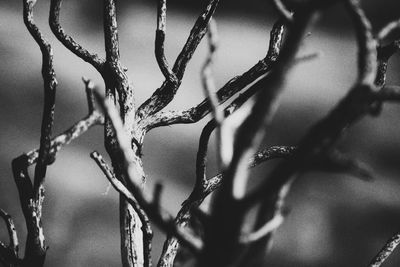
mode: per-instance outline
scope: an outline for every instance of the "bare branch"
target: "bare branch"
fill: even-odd
[[[164,45],[166,30],[166,14],[167,8],[166,4],[167,0],[158,0],[157,15],[157,26],[155,42],[155,54],[158,65],[160,69],[167,81],[173,84],[179,83],[178,79],[175,74],[170,68],[164,52]]]
[[[44,189],[42,186],[39,191],[39,198],[35,201],[35,195],[32,183],[28,173],[28,167],[38,162],[39,156],[39,149],[35,149],[14,159],[12,165],[14,177],[19,193],[20,200],[28,231],[27,245],[24,260],[33,264],[43,265],[45,254],[47,248],[44,243],[45,242],[41,220],[42,207],[44,195]],[[89,104],[90,114],[78,122],[61,134],[51,140],[46,162],[44,163],[47,165],[51,164],[62,147],[66,145],[84,133],[93,126],[104,123],[104,118],[92,105],[91,101],[92,97],[92,86],[90,81],[86,79],[86,90]],[[41,250],[37,249],[38,246]]]
[[[282,1],[283,0],[272,0],[272,2],[275,8],[280,14],[287,22],[292,22],[293,20],[293,16],[292,12],[287,9],[285,5]]]
[[[377,53],[376,49],[377,45],[372,33],[371,25],[369,21],[365,15],[359,4],[359,0],[346,0],[345,3],[348,11],[351,16],[356,30],[358,46],[358,67],[359,75],[358,80],[360,84],[370,85],[373,86],[376,77],[377,69]]]
[[[221,185],[223,177],[221,173],[207,180],[204,176],[197,174],[195,185],[189,198],[184,201],[180,210],[175,219],[175,224],[181,227],[186,227],[192,216],[193,211],[200,206],[204,199]],[[295,148],[294,147],[274,146],[257,152],[249,162],[249,167],[254,167],[268,160],[276,158],[285,158],[289,156],[294,152]],[[163,247],[163,251],[158,264],[159,267],[166,267],[173,266],[174,260],[179,248],[179,241],[171,235],[168,235]],[[199,150],[198,154],[202,154],[201,149],[206,148],[205,143],[207,142],[206,137],[210,130],[212,131],[212,120],[203,130],[199,144]]]
[[[142,223],[143,238],[144,250],[144,266],[151,266],[151,248],[153,233],[151,227],[150,222],[146,214],[137,201],[133,196],[130,203],[135,210],[139,217]],[[115,187],[112,181],[117,181],[120,183],[114,174],[111,169],[104,160],[102,156],[96,150],[90,154],[91,158],[95,161],[104,174],[113,186]],[[120,187],[122,186],[126,189],[121,183]]]
[[[68,49],[77,56],[86,62],[90,64],[100,72],[102,72],[102,68],[104,64],[104,59],[102,59],[96,54],[90,52],[79,44],[70,36],[66,34],[60,23],[60,12],[62,0],[52,0],[51,2],[50,9],[49,24],[52,31],[59,41]]]
[[[245,244],[247,243],[251,243],[256,241],[259,240],[272,232],[276,229],[283,223],[284,219],[284,217],[279,213],[271,220],[266,223],[262,227],[255,231],[251,233],[246,234],[242,234],[240,237],[240,242]]]
[[[220,104],[224,103],[234,95],[251,84],[263,75],[271,70],[278,56],[283,39],[284,27],[282,20],[278,20],[274,25],[271,31],[269,49],[265,58],[261,60],[246,72],[239,76],[237,76],[228,81],[223,87],[218,90],[217,94]],[[147,131],[157,127],[182,123],[194,123],[205,117],[211,111],[210,103],[207,98],[194,107],[183,111],[177,111],[159,112],[140,122],[143,128]]]
[[[191,59],[198,45],[204,36],[207,30],[207,27],[217,7],[219,0],[208,0],[208,5],[196,21],[184,46],[177,58],[173,67],[172,71],[176,76],[178,82],[172,82],[168,79],[163,83],[161,87],[154,92],[152,96],[143,103],[138,109],[137,116],[142,119],[159,111],[172,101],[179,87],[188,63]]]
[[[10,215],[6,213],[3,209],[0,209],[0,216],[4,221],[6,225],[9,237],[9,242],[8,249],[12,252],[12,256],[14,259],[18,259],[19,245],[19,243],[17,233],[14,222],[13,221]]]
[[[197,154],[196,161],[196,183],[195,188],[202,189],[203,185],[207,183],[206,172],[207,154],[208,148],[208,144],[210,137],[216,126],[216,124],[214,120],[210,121],[210,123],[209,121],[203,129],[200,136]]]
[[[381,42],[388,38],[393,32],[400,30],[400,19],[399,19],[389,23],[382,28],[377,35],[377,39]]]
[[[394,236],[389,239],[385,245],[381,250],[374,258],[369,265],[369,267],[380,267],[383,263],[393,252],[399,244],[400,242],[400,234],[398,233],[397,232]]]
[[[214,92],[215,92],[215,83],[212,74],[212,67],[215,59],[215,53],[218,48],[218,44],[217,27],[215,20],[211,20],[208,26],[208,42],[209,52],[205,62],[202,68],[201,75],[203,87],[205,92],[206,98],[208,98],[211,106],[211,110],[214,119],[217,125],[219,126],[224,118],[222,111],[219,107],[219,100],[217,96]]]
[[[126,126],[126,131],[130,133],[134,133],[134,127],[136,120],[135,116],[134,95],[133,89],[129,81],[129,79],[126,73],[126,69],[122,66],[120,58],[116,5],[116,0],[104,0],[104,35],[106,54],[106,59],[104,72],[102,74],[106,87],[106,97],[111,99],[118,100],[120,110],[120,114],[123,122]],[[111,128],[110,123],[106,121],[105,131],[106,147],[108,153],[112,155],[117,148],[111,145],[115,143],[114,137],[111,133],[113,132]],[[118,98],[116,95],[118,92]]]
[[[47,40],[44,37],[35,23],[33,17],[33,9],[36,1],[30,0],[24,0],[24,13],[23,11],[24,22],[28,30],[40,48],[42,53],[42,73],[44,84],[44,108],[42,118],[41,135],[38,161],[35,170],[34,188],[36,195],[39,191],[39,187],[41,187],[44,180],[47,167],[46,163],[50,146],[54,116],[55,97],[57,82],[55,73],[53,67],[53,52],[51,47]]]
[[[100,125],[104,124],[104,118],[102,114],[94,108],[93,89],[93,84],[90,80],[84,79],[85,87],[87,98],[89,111],[88,115],[77,122],[72,126],[61,134],[52,139],[48,155],[48,165],[54,162],[57,154],[61,149],[63,147],[67,145],[90,129],[92,127],[96,125]],[[18,157],[17,160],[21,163],[27,167],[32,165],[36,163],[38,159],[39,153],[39,149],[35,149]]]
[[[49,153],[51,145],[51,140],[54,117],[55,98],[57,82],[55,73],[53,67],[53,50],[36,25],[33,18],[33,10],[36,0],[23,0],[23,14],[24,22],[28,30],[40,48],[42,55],[42,75],[44,83],[44,100],[41,129],[40,145],[37,162],[35,168],[34,181],[33,188],[29,189],[30,196],[22,196],[21,203],[23,209],[28,231],[27,241],[24,260],[30,262],[35,266],[42,266],[43,264],[47,248],[45,244],[41,219],[42,211],[42,204],[44,200],[44,181],[46,173]],[[27,175],[27,170],[24,170],[16,175],[23,175],[22,179],[29,179]],[[20,194],[24,190],[19,189]]]
[[[87,99],[88,109],[89,114],[92,114],[95,110],[95,100],[93,92],[94,88],[94,84],[91,80],[84,77],[82,77],[82,81],[84,82],[85,86],[85,91]]]
[[[148,215],[161,229],[168,233],[170,232],[177,237],[187,246],[194,251],[198,253],[202,246],[201,241],[189,234],[183,231],[173,223],[173,218],[166,211],[155,206],[147,195],[141,189],[141,185],[138,185],[136,176],[138,175],[137,171],[136,162],[130,160],[132,151],[130,147],[130,139],[126,136],[123,124],[115,107],[115,106],[108,101],[103,101],[102,97],[96,92],[95,93],[96,97],[98,98],[101,105],[111,122],[117,139],[124,166],[124,176],[126,176],[131,183],[129,191],[124,184],[114,177],[107,177],[115,189],[126,198],[127,201],[133,206],[138,204]],[[131,189],[134,192],[130,192]]]
[[[377,74],[376,53],[376,46],[371,33],[370,25],[363,12],[358,5],[358,1],[349,0],[346,3],[347,8],[351,14],[356,27],[359,50],[358,58],[359,64],[359,75],[356,83],[345,98],[330,112],[328,116],[316,124],[301,141],[294,156],[288,160],[279,164],[261,186],[255,190],[259,193],[251,194],[254,202],[258,201],[261,197],[265,199],[259,211],[256,226],[259,227],[272,218],[275,213],[279,210],[285,196],[281,191],[285,188],[289,188],[295,174],[316,157],[325,153],[330,150],[341,135],[344,130],[364,116],[370,113],[371,105],[375,101],[373,95],[375,88],[374,82]],[[271,237],[264,238],[259,241],[252,244],[250,249],[254,255],[264,250]]]
[[[178,56],[175,62],[173,69],[179,79],[182,79],[185,69],[188,63],[192,57],[198,45],[206,33],[209,22],[214,14],[220,0],[209,0],[208,4],[206,8],[203,12],[198,18],[194,25],[186,42],[182,50]]]
[[[119,49],[118,30],[116,15],[116,11],[115,0],[104,0],[104,33],[105,41],[106,57],[106,61],[116,65],[120,59]]]

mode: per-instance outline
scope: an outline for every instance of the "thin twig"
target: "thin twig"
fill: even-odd
[[[217,25],[214,19],[209,22],[208,29],[208,46],[209,52],[204,63],[202,68],[201,75],[203,87],[206,97],[209,101],[211,108],[211,112],[217,126],[221,124],[224,117],[222,110],[219,106],[219,100],[215,92],[215,82],[212,73],[212,69],[214,62],[215,58],[215,54],[218,48],[218,44]]]
[[[384,26],[378,33],[377,36],[377,38],[380,42],[385,40],[387,38],[394,32],[400,30],[400,19],[393,21]]]
[[[168,62],[166,58],[164,50],[164,46],[166,31],[166,18],[167,6],[166,4],[167,0],[158,0],[157,13],[157,25],[155,43],[155,54],[158,65],[160,69],[167,81],[173,84],[178,84],[178,79],[175,74],[169,66]]]
[[[246,234],[242,234],[239,239],[240,239],[240,242],[245,244],[247,243],[251,243],[256,241],[259,240],[272,232],[276,229],[283,223],[284,219],[284,217],[279,213],[271,220],[266,223],[256,231]]]
[[[372,260],[369,265],[369,267],[380,267],[383,263],[393,252],[399,244],[400,242],[400,234],[398,233],[395,234],[395,235],[388,240],[384,246],[380,251]]]
[[[275,8],[280,14],[287,22],[292,22],[293,20],[293,16],[292,12],[288,10],[284,3],[283,4],[282,0],[272,0],[272,2]]]

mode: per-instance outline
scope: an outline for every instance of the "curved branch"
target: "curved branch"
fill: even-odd
[[[157,25],[155,43],[155,54],[158,65],[160,69],[167,81],[173,84],[179,83],[178,79],[175,74],[169,66],[168,62],[166,58],[164,50],[164,46],[166,30],[166,13],[167,9],[166,2],[168,0],[159,0],[157,8]]]
[[[60,12],[62,0],[51,0],[50,9],[49,24],[51,29],[53,33],[62,44],[73,53],[84,61],[89,63],[101,73],[102,72],[102,68],[104,64],[104,59],[102,59],[96,54],[90,52],[75,41],[70,35],[66,34],[60,23]]]
[[[283,215],[279,213],[278,214],[274,216],[274,218],[269,221],[257,230],[253,232],[246,234],[242,234],[239,239],[240,239],[240,242],[245,244],[247,243],[251,243],[259,240],[266,236],[272,232],[276,229],[283,223],[284,219]]]
[[[395,31],[400,30],[400,19],[399,19],[389,23],[382,28],[377,35],[377,38],[379,42],[381,42],[385,40],[387,38]]]
[[[9,244],[7,248],[11,253],[13,258],[16,260],[18,259],[19,245],[19,243],[17,233],[14,222],[13,221],[10,215],[6,213],[3,209],[0,209],[0,216],[4,221],[6,225],[9,237]]]

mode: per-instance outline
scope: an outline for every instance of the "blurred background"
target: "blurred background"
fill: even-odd
[[[365,162],[374,170],[375,181],[367,183],[345,174],[332,174],[313,172],[302,175],[294,184],[287,200],[291,212],[275,236],[273,249],[268,256],[269,266],[365,266],[391,235],[400,230],[400,149],[399,126],[400,106],[387,104],[379,118],[367,117],[352,127],[338,144],[340,150]],[[45,266],[120,266],[119,242],[118,197],[89,156],[90,152],[96,149],[104,154],[102,129],[98,126],[59,152],[56,163],[49,167],[46,184],[47,194],[44,210],[44,227],[49,247]],[[26,232],[17,192],[11,173],[11,159],[38,146],[42,106],[41,53],[23,25],[21,1],[0,1],[0,207],[9,212],[14,218],[23,250]],[[351,21],[341,6],[335,6],[323,13],[310,30],[311,35],[305,39],[299,54],[321,52],[319,59],[299,64],[293,69],[282,97],[281,105],[267,133],[265,145],[295,145],[313,123],[324,116],[348,90],[354,81],[356,73],[356,46]],[[266,55],[271,25],[277,17],[268,2],[259,0],[235,1],[221,1],[216,14],[219,29],[220,47],[215,68],[216,84],[220,87],[233,76],[241,74]],[[144,165],[148,178],[148,190],[152,189],[155,182],[162,182],[165,186],[162,204],[174,215],[191,190],[195,174],[195,160],[199,135],[208,118],[194,125],[179,125],[156,129],[149,133],[145,140]],[[134,85],[138,105],[144,101],[164,81],[153,55],[153,45],[156,22],[156,1],[122,1],[118,3],[118,18],[122,60]],[[59,83],[57,95],[55,133],[62,132],[87,113],[82,76],[91,78],[100,88],[104,87],[101,78],[92,67],[80,60],[61,45],[52,35],[47,24],[49,1],[39,1],[35,10],[35,20],[54,47],[55,67]],[[102,25],[102,7],[97,0],[68,0],[63,4],[61,20],[65,30],[90,51],[104,55]],[[170,0],[168,9],[166,51],[169,62],[173,61],[183,45],[193,24],[205,1]],[[206,52],[205,45],[201,44],[189,65],[177,97],[167,109],[183,109],[194,105],[204,99],[199,74]],[[396,0],[362,2],[376,32],[386,23],[399,17],[400,2]],[[400,58],[396,54],[389,63],[388,84],[400,84]],[[154,239],[154,259],[158,259],[165,236],[157,230]],[[268,162],[252,173],[256,178],[265,175],[277,162]],[[210,147],[209,176],[217,173],[212,142]],[[384,266],[400,266],[400,252],[396,251]],[[0,241],[8,241],[5,226],[0,222]]]

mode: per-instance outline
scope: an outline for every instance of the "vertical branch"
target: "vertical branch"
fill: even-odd
[[[106,61],[110,63],[116,64],[120,61],[119,47],[118,32],[116,8],[115,0],[104,0],[104,29],[105,43],[106,57]]]
[[[42,119],[40,145],[37,163],[35,168],[33,188],[26,187],[27,192],[23,192],[24,195],[21,204],[23,207],[28,233],[24,262],[29,262],[35,266],[42,266],[44,261],[47,248],[45,244],[45,240],[43,232],[41,217],[42,217],[42,206],[44,199],[44,181],[48,164],[51,145],[51,139],[54,116],[55,98],[57,81],[53,67],[53,52],[51,46],[45,39],[36,25],[33,18],[33,9],[36,1],[30,0],[23,0],[23,12],[24,22],[28,30],[36,42],[39,46],[42,53],[42,73],[44,84],[44,103]],[[26,169],[24,171],[17,173],[15,178],[20,180],[29,179]],[[31,183],[22,182],[27,185]]]
[[[376,77],[377,63],[377,51],[376,49],[377,45],[375,40],[372,34],[372,29],[371,25],[369,21],[365,15],[359,4],[359,0],[349,0],[344,2],[346,4],[348,11],[353,19],[355,30],[357,36],[358,48],[358,79],[360,84],[373,85]]]
[[[219,101],[215,88],[216,88],[214,80],[212,73],[212,68],[214,63],[215,57],[216,52],[218,48],[218,43],[217,26],[216,21],[212,19],[208,26],[208,46],[209,52],[205,62],[202,68],[201,74],[202,82],[205,94],[209,101],[211,106],[211,112],[216,123],[217,123],[218,127],[222,122],[224,116],[222,110],[219,106]]]
[[[30,33],[41,49],[42,55],[42,73],[44,84],[44,103],[42,120],[40,144],[38,161],[35,169],[34,186],[35,193],[38,194],[39,188],[42,187],[46,173],[47,165],[47,159],[50,147],[50,146],[54,116],[55,96],[57,83],[53,65],[53,52],[50,45],[41,33],[39,29],[36,25],[33,18],[33,8],[36,2],[31,0],[24,0],[24,21],[26,26]]]
[[[143,266],[147,267],[151,265],[151,249],[153,233],[151,227],[149,219],[143,209],[142,209],[135,198],[131,200],[134,201],[134,205],[132,205],[139,217],[142,223],[143,239],[143,245],[144,243],[143,249],[144,257]],[[114,174],[102,157],[96,150],[90,154],[91,158],[95,161],[109,181],[118,181]]]
[[[128,177],[127,181],[133,181],[127,187],[114,176],[106,175],[106,176],[117,191],[123,195],[126,199],[136,210],[143,209],[154,222],[163,230],[176,236],[194,251],[197,252],[201,249],[202,245],[201,241],[194,237],[190,234],[183,232],[180,228],[173,224],[173,219],[165,210],[160,207],[159,203],[154,201],[158,201],[159,197],[154,197],[152,202],[149,197],[142,188],[142,185],[135,176],[141,177],[142,174],[137,166],[137,162],[131,160],[132,154],[131,143],[129,137],[126,135],[122,121],[113,104],[106,100],[103,100],[98,93],[97,96],[105,113],[111,121],[118,145],[118,152],[122,161],[123,168],[122,169],[124,177]]]
[[[178,83],[178,80],[174,72],[170,68],[166,58],[164,50],[164,46],[166,30],[166,15],[167,9],[166,0],[159,0],[157,8],[157,25],[155,41],[155,54],[158,65],[160,69],[167,81],[173,84]]]
[[[131,140],[135,140],[135,114],[133,89],[126,74],[124,67],[121,65],[119,47],[116,4],[116,0],[104,0],[104,32],[106,56],[106,60],[103,73],[102,73],[106,88],[106,96],[119,102],[120,115],[124,125],[125,130]],[[121,251],[122,263],[124,267],[142,266],[145,262],[143,251],[143,240],[142,223],[137,213],[133,208],[126,200],[124,196],[120,194],[120,222],[121,244]],[[110,156],[115,173],[119,180],[128,186],[132,183],[123,173],[123,169],[122,160],[118,152],[117,141],[112,128],[111,122],[106,118],[105,129],[105,147]],[[144,185],[145,178],[140,157],[140,153],[133,153],[140,151],[141,144],[137,142],[133,142],[131,147],[132,153],[131,160],[136,163],[137,170],[142,174],[134,177],[138,179],[140,184]]]

